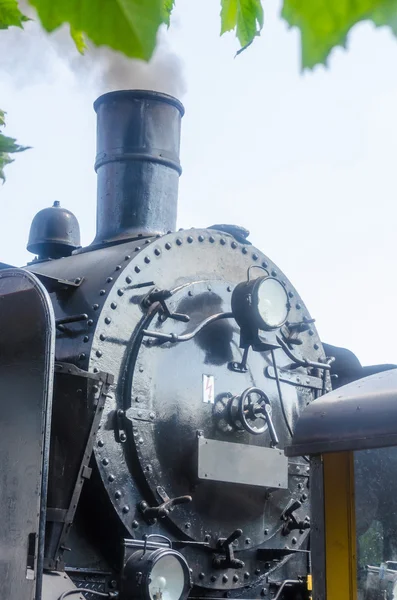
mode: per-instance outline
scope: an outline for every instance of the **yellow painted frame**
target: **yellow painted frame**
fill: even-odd
[[[338,453],[323,454],[324,507],[325,550],[326,600],[357,600],[356,532],[355,525],[354,463],[354,457],[353,452],[338,452]]]

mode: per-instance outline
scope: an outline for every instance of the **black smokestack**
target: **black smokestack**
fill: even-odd
[[[98,177],[97,200],[97,228],[94,246],[110,243],[119,243],[142,235],[163,234],[176,228],[178,187],[181,170],[179,159],[181,121],[185,109],[178,100],[162,93],[140,90],[110,92],[99,97],[93,105],[97,114],[97,154],[95,167]]]

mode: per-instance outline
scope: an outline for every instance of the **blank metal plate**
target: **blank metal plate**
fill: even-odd
[[[203,480],[209,480],[270,488],[283,489],[288,489],[288,460],[282,450],[256,446],[212,440],[198,436],[198,479]]]

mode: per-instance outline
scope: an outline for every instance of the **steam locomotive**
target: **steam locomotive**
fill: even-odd
[[[67,597],[169,600],[232,598],[263,598],[304,600],[310,598],[310,466],[307,458],[287,459],[282,449],[290,442],[295,424],[305,406],[331,389],[332,353],[340,361],[340,376],[357,378],[339,349],[323,346],[302,297],[280,269],[247,239],[249,234],[243,227],[220,224],[205,229],[176,230],[180,127],[184,110],[178,100],[163,94],[141,90],[113,92],[100,97],[94,105],[97,115],[97,154],[95,166],[98,178],[97,233],[91,245],[81,248],[77,219],[58,203],[39,212],[32,222],[28,248],[37,257],[23,269],[0,265],[0,396],[8,416],[0,423],[2,456],[1,467],[0,577],[3,600],[60,600]]]

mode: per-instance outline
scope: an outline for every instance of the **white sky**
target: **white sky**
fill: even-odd
[[[237,45],[233,36],[219,37],[219,5],[212,0],[180,0],[169,36],[174,47],[183,60],[188,91],[183,100],[187,112],[184,118],[181,159],[184,171],[180,181],[179,226],[207,226],[217,222],[241,224],[251,231],[251,240],[280,267],[293,283],[314,316],[323,341],[351,348],[364,363],[396,362],[394,308],[397,300],[396,192],[397,124],[397,42],[387,29],[376,30],[366,23],[356,27],[350,37],[349,51],[336,50],[331,57],[329,69],[319,68],[305,75],[300,74],[299,37],[278,18],[278,8],[269,0],[264,0],[266,24],[261,37],[248,50],[235,59]],[[50,75],[26,52],[23,64],[9,77],[3,67],[0,79],[0,106],[8,112],[8,134],[35,148],[19,156],[7,170],[7,182],[0,190],[0,261],[21,265],[30,259],[25,247],[33,214],[57,200],[76,214],[80,223],[83,245],[93,241],[95,226],[96,177],[93,168],[95,153],[95,115],[91,105],[98,92],[75,80],[63,62],[57,58]]]

